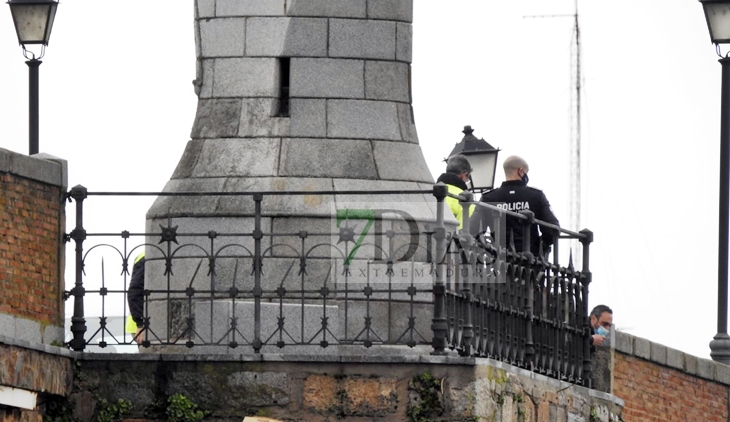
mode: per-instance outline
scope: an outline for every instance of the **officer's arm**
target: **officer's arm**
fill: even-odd
[[[559,222],[552,211],[548,199],[541,191],[540,205],[538,214],[536,218],[547,223],[559,226]],[[555,237],[559,235],[558,231],[553,229],[541,226],[540,229],[542,236],[543,243],[552,244]]]
[[[473,214],[470,215],[470,225],[469,230],[471,235],[476,236],[482,233],[486,230],[488,225],[488,221],[489,209],[478,205],[471,205],[474,209]]]

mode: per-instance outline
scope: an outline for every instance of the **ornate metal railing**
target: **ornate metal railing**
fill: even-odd
[[[411,217],[411,213],[392,209],[334,209],[328,230],[317,224],[296,230],[266,231],[261,226],[267,215],[263,205],[270,196],[334,195],[330,192],[247,192],[123,193],[89,192],[82,186],[73,187],[67,197],[75,202],[75,229],[66,237],[75,243],[75,285],[65,296],[74,300],[69,347],[81,351],[92,345],[103,348],[112,344],[137,345],[164,353],[179,347],[217,354],[220,350],[256,353],[271,351],[336,350],[356,346],[376,349],[381,346],[428,347],[427,352],[438,355],[454,350],[463,356],[489,357],[578,384],[586,384],[590,374],[589,328],[587,314],[588,286],[590,279],[588,252],[592,236],[590,231],[572,232],[535,220],[529,213],[515,214],[482,203],[473,204],[471,195],[456,196],[464,207],[477,206],[493,211],[495,225],[507,215],[520,219],[526,228],[535,223],[561,231],[553,246],[553,260],[549,263],[541,252],[536,258],[527,247],[522,252],[483,236],[468,235],[471,222],[466,211],[463,232],[448,228],[444,200],[449,195],[443,185],[435,185],[433,191],[347,191],[337,195],[394,197],[420,195],[421,206],[436,212],[436,221]],[[233,197],[253,202],[252,229],[237,231],[187,231],[176,228],[181,217],[171,217],[156,230],[143,233],[90,233],[84,228],[84,204],[88,197],[143,196]],[[147,280],[144,292],[144,322],[138,335],[123,332],[122,326],[112,326],[111,315],[128,317],[126,303],[133,260],[140,251],[147,250]],[[564,239],[579,239],[583,246],[581,270],[558,264],[558,246]],[[97,316],[88,317],[89,298],[94,298]],[[435,195],[436,201],[423,201],[423,195]]]
[[[461,233],[449,234],[441,223],[443,211],[439,213],[435,238],[437,247],[442,248],[435,255],[446,257],[439,262],[434,284],[434,348],[437,352],[447,347],[458,350],[461,355],[489,357],[556,378],[589,386],[591,367],[589,338],[588,289],[591,279],[589,268],[589,246],[594,236],[588,229],[576,233],[536,219],[531,211],[515,213],[490,205],[473,201],[470,192],[459,196],[448,194],[445,188],[436,186],[434,191],[439,203],[438,210],[443,210],[442,197],[450,196],[461,201],[463,209],[464,227]],[[521,221],[524,237],[521,251],[516,250],[513,238],[497,240],[493,236],[485,238],[468,235],[472,223],[468,209],[475,206],[483,208],[483,214],[492,216],[491,227],[497,233],[508,215]],[[548,261],[542,246],[536,255],[530,251],[530,227],[536,223],[544,230],[554,230],[558,233],[552,245],[552,262]],[[559,264],[559,247],[562,240],[578,239],[582,246],[582,270],[574,269],[572,252],[569,256],[567,267]]]

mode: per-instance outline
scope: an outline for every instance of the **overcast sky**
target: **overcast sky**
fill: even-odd
[[[688,0],[618,0],[580,3],[584,83],[583,112],[583,224],[570,229],[590,228],[596,234],[591,255],[591,306],[604,302],[614,309],[614,323],[626,331],[702,357],[709,357],[708,344],[716,332],[720,69],[699,2]],[[69,160],[69,186],[80,184],[97,191],[160,191],[173,172],[189,138],[197,102],[191,82],[195,77],[192,0],[115,1],[65,0],[59,7],[51,40],[40,70],[40,151]],[[413,105],[420,142],[431,172],[437,177],[444,169],[441,161],[461,138],[463,125],[473,125],[475,134],[501,149],[500,160],[518,153],[530,162],[530,184],[542,188],[565,227],[569,212],[570,47],[573,21],[568,18],[523,18],[528,15],[573,13],[573,1],[524,0],[519,2],[489,2],[482,0],[453,0],[449,2],[414,1]],[[28,73],[7,6],[0,8],[0,147],[21,153],[28,153],[27,86]],[[151,198],[118,205],[125,215],[94,218],[89,224],[141,230]]]

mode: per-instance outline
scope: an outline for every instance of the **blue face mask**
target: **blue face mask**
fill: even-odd
[[[609,333],[610,332],[603,327],[604,326],[599,326],[596,330],[596,334],[606,337]]]

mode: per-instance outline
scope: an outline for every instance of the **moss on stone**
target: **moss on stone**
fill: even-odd
[[[412,422],[427,422],[435,420],[435,418],[441,416],[444,412],[443,396],[441,390],[441,380],[426,372],[413,377],[409,382],[408,389],[413,394],[409,394],[409,400],[406,413]]]

